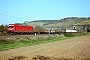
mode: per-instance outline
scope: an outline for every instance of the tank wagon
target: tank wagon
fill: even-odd
[[[32,26],[28,26],[16,24],[9,24],[8,26],[8,30],[7,28],[9,34],[19,34],[17,33],[21,34],[20,33],[24,34],[29,33],[33,33],[33,27]]]

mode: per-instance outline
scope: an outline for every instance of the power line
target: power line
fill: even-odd
[[[9,15],[5,14],[0,14],[0,15],[5,16],[12,18],[18,19],[29,20],[29,19],[22,18]]]

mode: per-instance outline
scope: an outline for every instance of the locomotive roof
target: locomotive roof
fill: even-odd
[[[14,23],[17,24],[21,26],[26,26],[26,24],[24,23]]]
[[[29,26],[23,23],[16,23],[14,24],[10,24],[8,25],[13,25],[24,26]],[[31,27],[32,27],[32,26],[31,25]]]

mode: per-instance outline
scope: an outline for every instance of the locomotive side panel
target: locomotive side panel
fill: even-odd
[[[16,28],[15,32],[24,32],[24,28],[26,27],[23,26],[16,26]]]
[[[10,33],[14,33],[12,34],[17,33],[32,33],[33,31],[33,27],[31,26],[23,26],[16,24],[9,24],[8,27],[8,32]]]
[[[31,26],[25,26],[25,31],[28,32],[33,32],[33,27]]]

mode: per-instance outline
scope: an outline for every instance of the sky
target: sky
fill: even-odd
[[[24,21],[28,21],[43,20],[59,20],[63,18],[70,17],[90,17],[90,0],[0,0],[0,24],[4,24],[19,23],[23,23]]]

